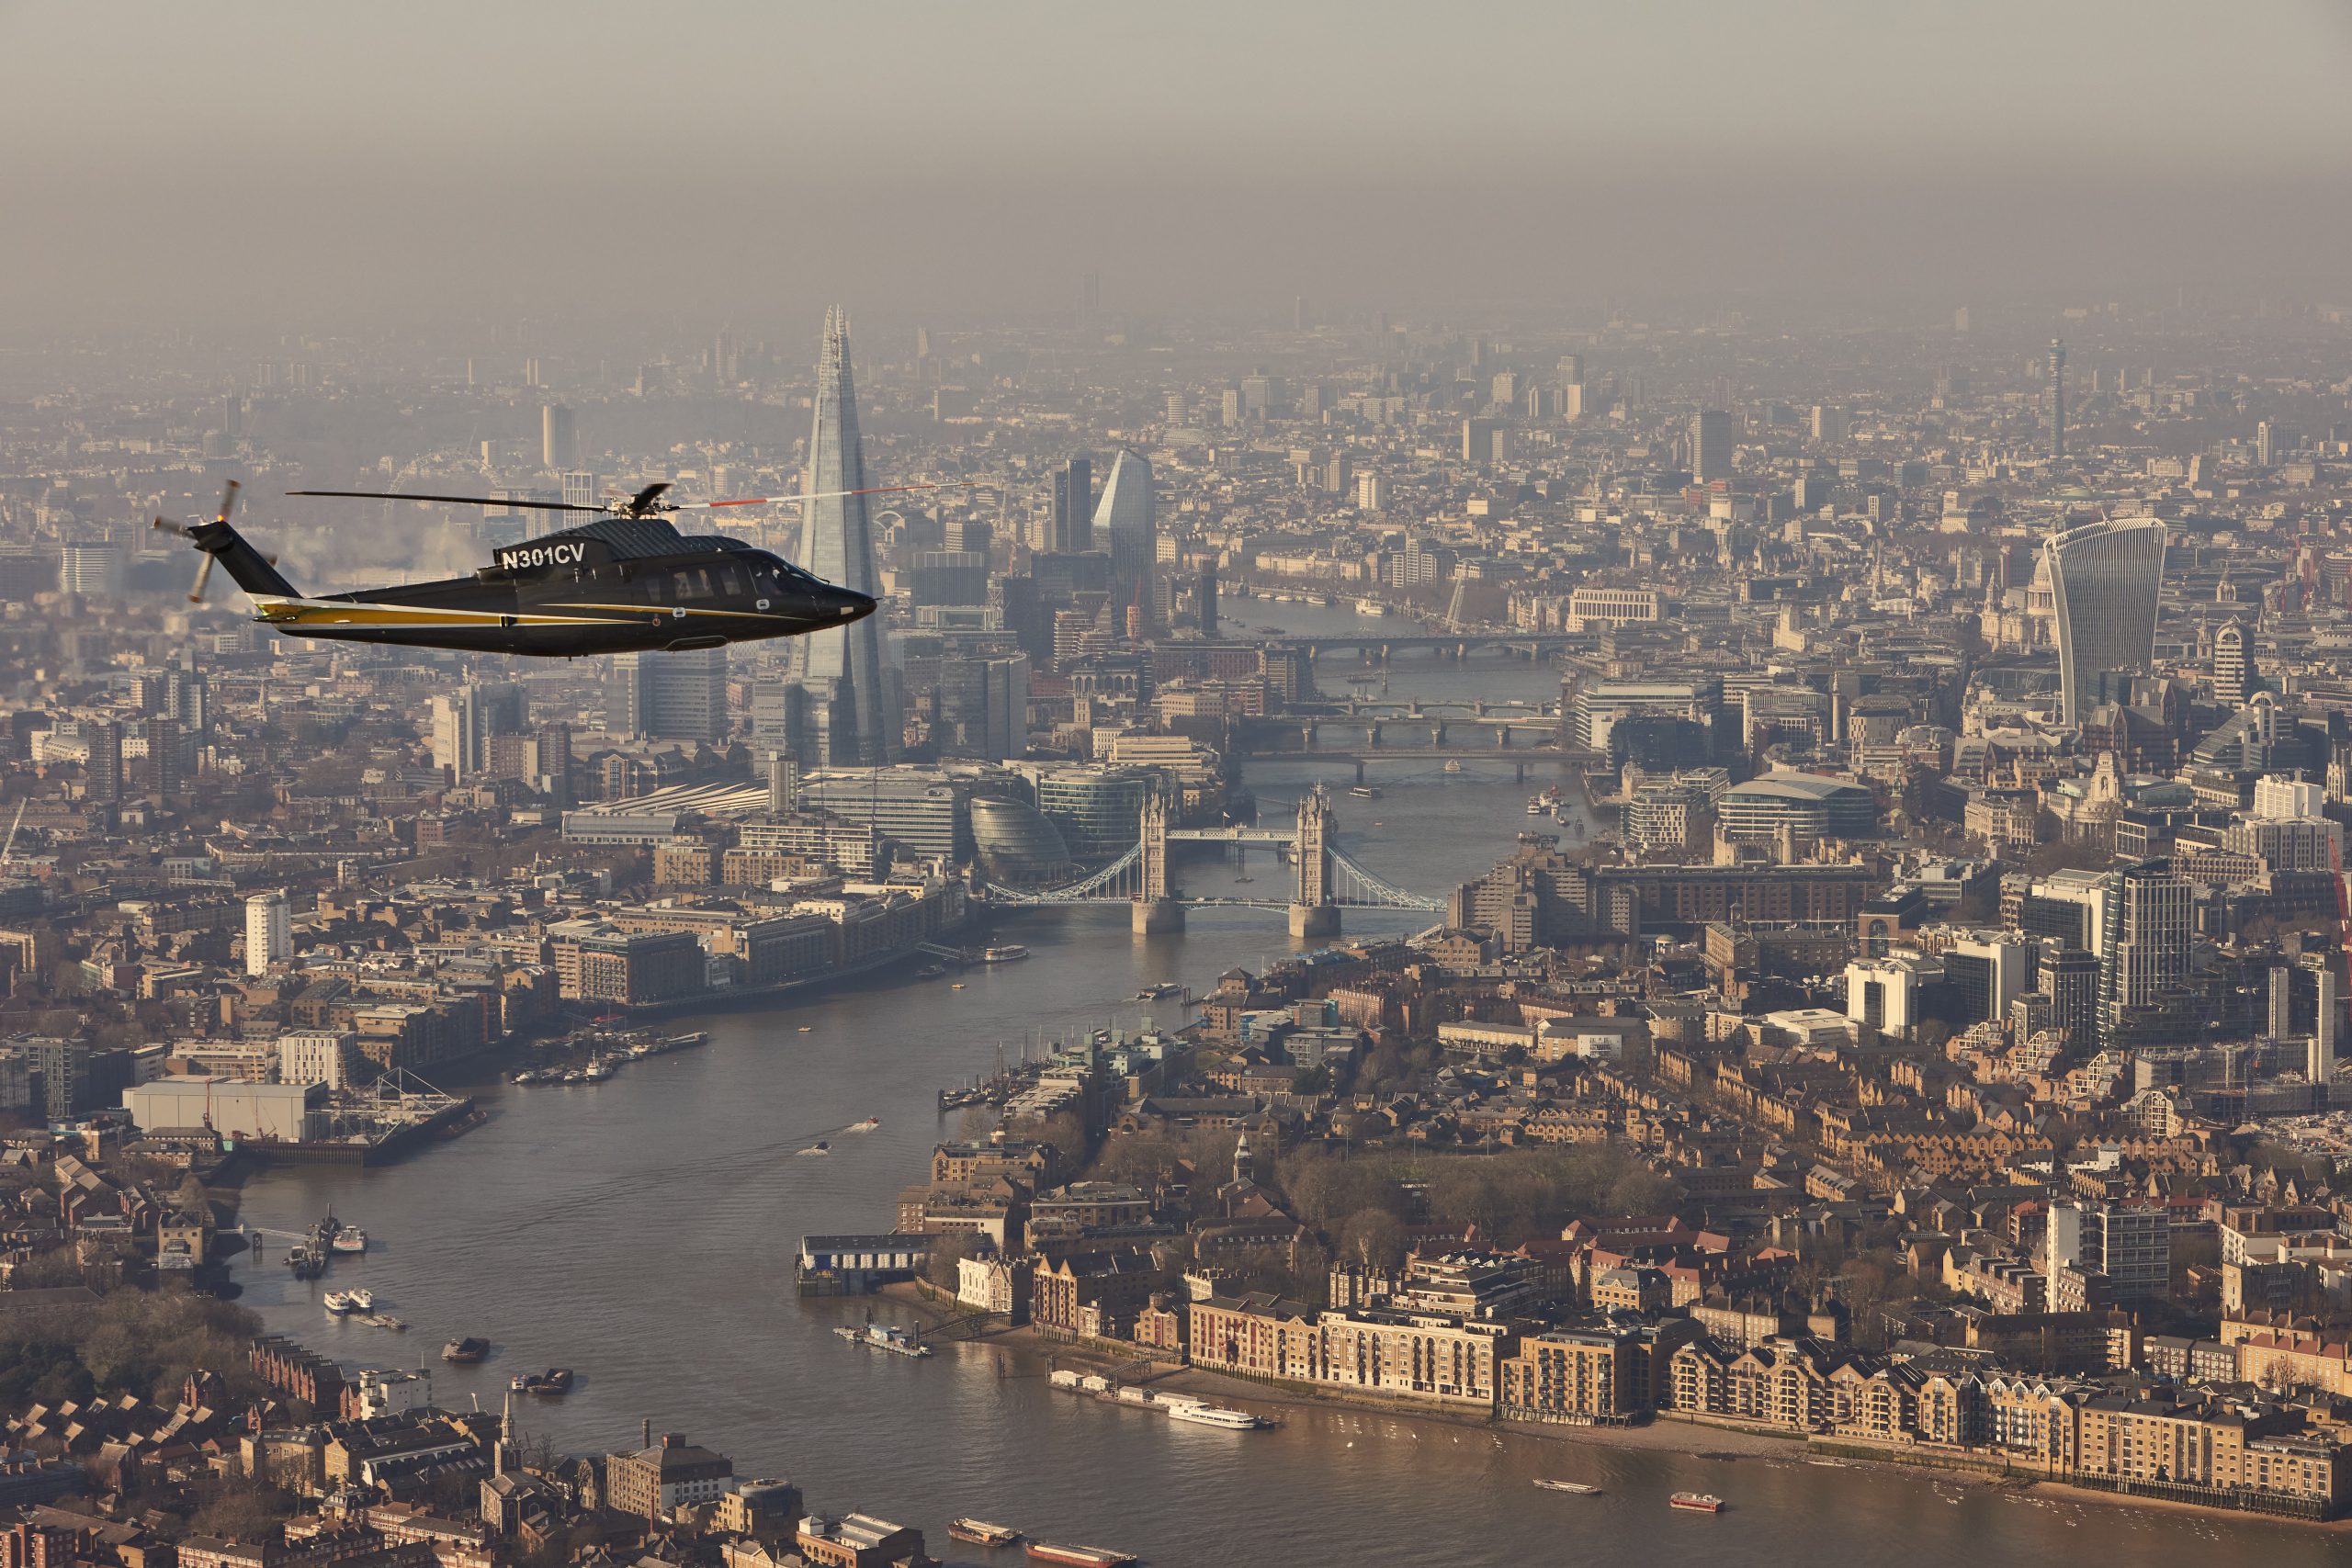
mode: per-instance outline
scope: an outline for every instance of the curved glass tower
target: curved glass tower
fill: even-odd
[[[2101,673],[2145,666],[2152,658],[2165,540],[2165,525],[2153,516],[2099,521],[2051,536],[2044,545],[2056,615],[2064,722],[2077,725],[2098,699]]]
[[[1125,447],[1116,456],[1092,521],[1092,534],[1109,551],[1114,603],[1122,606],[1140,605],[1148,610],[1157,548],[1151,467],[1147,457]]]

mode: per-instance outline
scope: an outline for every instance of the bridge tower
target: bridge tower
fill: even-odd
[[[1168,804],[1164,795],[1155,792],[1147,797],[1142,815],[1139,865],[1140,884],[1131,906],[1131,931],[1139,935],[1170,933],[1184,930],[1185,913],[1183,906],[1170,896],[1168,877]]]
[[[1294,937],[1318,938],[1336,936],[1340,932],[1340,912],[1331,895],[1331,868],[1328,843],[1330,827],[1329,800],[1319,783],[1299,801],[1295,846],[1296,885],[1289,913],[1289,931]]]

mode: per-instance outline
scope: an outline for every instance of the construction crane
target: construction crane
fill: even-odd
[[[23,818],[29,805],[29,796],[21,801],[5,841],[0,841],[0,877],[6,877],[13,862],[13,847]]]

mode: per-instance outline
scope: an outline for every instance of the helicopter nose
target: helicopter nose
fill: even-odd
[[[876,601],[871,596],[851,590],[837,587],[833,591],[832,602],[840,617],[844,623],[856,621],[873,614],[876,607]]]

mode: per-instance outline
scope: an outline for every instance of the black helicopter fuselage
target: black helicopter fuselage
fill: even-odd
[[[772,554],[723,536],[681,536],[660,518],[614,518],[495,549],[492,563],[468,577],[314,597],[300,596],[227,525],[198,526],[197,547],[213,555],[255,602],[256,619],[288,636],[540,657],[582,657],[639,651],[684,650],[810,633],[849,624],[874,612],[871,596],[821,581]]]

